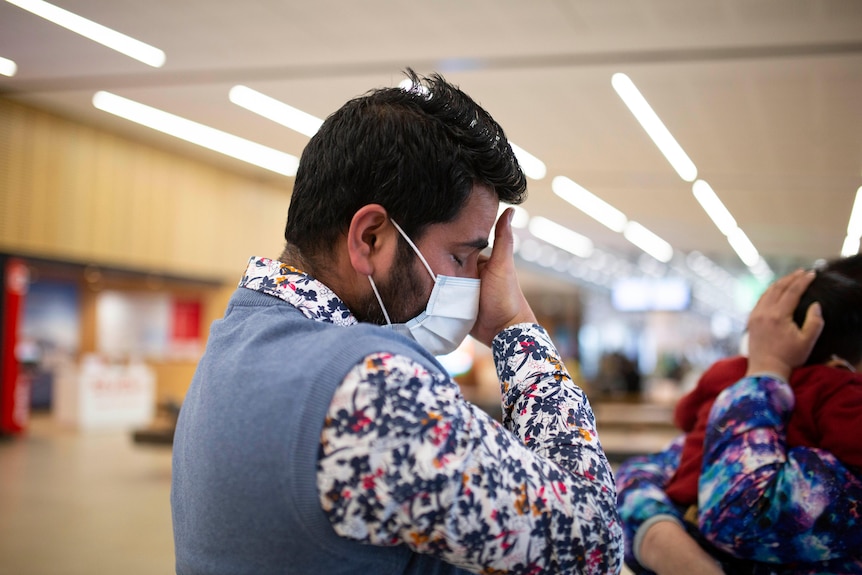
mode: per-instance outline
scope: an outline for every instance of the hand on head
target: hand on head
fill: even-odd
[[[519,286],[513,258],[513,238],[511,224],[513,209],[509,207],[498,220],[495,229],[495,240],[490,257],[484,258],[479,262],[479,277],[482,281],[478,317],[470,335],[486,345],[490,345],[492,340],[499,332],[508,327],[520,323],[536,323],[536,319]]]
[[[813,272],[798,270],[778,280],[765,291],[751,313],[748,324],[749,338],[749,350],[748,375],[767,372],[787,378],[793,368],[803,364],[808,357],[824,325],[819,303],[814,303],[808,308],[804,322],[801,328],[793,321],[793,312],[799,301],[800,297],[815,276]]]

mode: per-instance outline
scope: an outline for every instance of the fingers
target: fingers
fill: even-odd
[[[811,342],[811,347],[813,347],[814,343],[819,336],[825,324],[819,302],[813,302],[806,311],[806,316],[801,330],[803,338],[807,341]]]
[[[511,227],[511,221],[514,211],[509,207],[497,221],[495,229],[495,241],[489,258],[479,261],[479,276],[482,282],[481,287],[478,317],[471,334],[478,340],[489,346],[492,338],[504,328],[519,323],[535,323],[535,317],[519,286],[513,256],[513,235]]]
[[[770,310],[778,316],[793,312],[802,294],[815,277],[814,272],[806,271],[800,269],[782,277],[767,288],[761,296],[754,308],[752,315],[756,315],[764,310]]]
[[[511,260],[513,251],[513,245],[514,241],[511,226],[511,221],[514,214],[514,209],[510,207],[506,209],[496,223],[495,228],[494,245],[489,259],[497,265],[501,262]]]
[[[789,376],[791,369],[804,363],[809,355],[824,326],[820,305],[814,302],[806,311],[806,316],[801,329],[793,320],[794,312],[803,293],[808,287],[816,275],[812,272],[798,270],[781,278],[766,290],[752,311],[749,321],[749,374],[760,372],[768,372],[785,377]]]
[[[789,306],[789,309],[793,309],[799,301],[800,297],[814,278],[816,274],[811,271],[797,270],[781,279],[786,280],[783,284],[780,292],[778,296],[783,308]]]
[[[799,269],[783,277],[777,281],[769,288],[770,296],[774,301],[795,306],[799,298],[814,278],[816,273]]]

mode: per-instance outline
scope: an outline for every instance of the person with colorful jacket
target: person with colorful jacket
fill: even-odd
[[[626,563],[637,573],[740,573],[767,574],[862,573],[862,480],[832,454],[819,448],[787,446],[787,423],[794,410],[794,394],[787,382],[793,368],[806,361],[824,324],[819,303],[808,306],[802,327],[793,321],[793,311],[815,273],[798,271],[775,282],[763,295],[749,318],[749,359],[745,377],[719,394],[712,408],[704,441],[703,469],[699,485],[699,511],[696,526],[685,520],[683,509],[669,498],[665,488],[679,466],[683,435],[660,453],[628,459],[617,471],[618,505],[626,533]]]
[[[816,276],[803,294],[794,312],[794,320],[800,325],[804,319],[806,310],[815,301],[819,303],[825,325],[805,363],[792,371],[788,382],[795,395],[795,407],[787,424],[786,434],[789,447],[804,446],[820,448],[830,452],[855,472],[862,472],[862,434],[855,432],[862,428],[862,333],[862,275],[848,275],[847,270],[858,266],[862,253],[828,262],[816,271]],[[667,494],[675,503],[686,507],[697,505],[698,483],[702,463],[703,445],[710,410],[719,393],[745,376],[748,365],[747,357],[738,356],[718,361],[705,371],[694,388],[679,400],[674,411],[675,422],[685,434],[679,466],[666,488]]]

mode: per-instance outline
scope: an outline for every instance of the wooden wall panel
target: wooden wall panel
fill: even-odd
[[[220,318],[250,255],[277,257],[282,249],[282,237],[292,181],[285,177],[283,186],[256,181],[41,111],[0,98],[0,251],[25,256],[176,276],[189,279],[216,280],[223,285],[196,291],[204,303],[203,334],[206,338],[212,321]],[[156,373],[159,399],[182,399],[195,368],[195,361],[152,361]],[[86,286],[82,294],[81,352],[88,353],[96,350],[95,292],[100,282]]]
[[[24,237],[27,212],[25,200],[24,174],[27,170],[23,151],[26,146],[16,144],[22,141],[25,136],[21,126],[24,121],[23,114],[14,114],[12,110],[0,105],[0,134],[5,134],[5,137],[0,137],[0,181],[0,241],[8,237]],[[4,169],[4,164],[19,166],[18,170]]]
[[[286,178],[283,186],[254,180],[167,152],[0,98],[0,251],[194,277],[236,282],[249,255],[279,256],[292,181]]]

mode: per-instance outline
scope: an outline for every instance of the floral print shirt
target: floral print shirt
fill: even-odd
[[[511,326],[495,337],[492,351],[502,390],[503,423],[499,423],[462,397],[459,387],[446,373],[428,370],[411,357],[382,352],[370,356],[350,371],[334,394],[322,432],[317,481],[321,505],[338,535],[371,544],[385,546],[403,544],[475,573],[618,573],[622,567],[623,536],[617,513],[614,477],[598,438],[592,409],[582,390],[573,383],[545,330],[536,324]],[[357,321],[332,290],[300,271],[273,260],[253,257],[239,286],[274,295],[299,308],[310,320],[349,325]]]
[[[705,547],[722,562],[727,573],[779,574],[862,573],[862,479],[852,473],[831,454],[818,448],[786,447],[786,424],[794,407],[793,391],[787,383],[769,376],[758,376],[743,379],[720,394],[712,409],[704,445],[704,465],[699,486],[698,524],[693,530],[684,513],[669,500],[663,490],[679,463],[684,436],[679,436],[665,451],[652,455],[635,457],[623,463],[617,471],[618,503],[626,534],[626,562],[636,573],[649,573],[638,564],[635,550],[647,527],[656,520],[669,519],[680,521],[697,537],[706,537]]]

